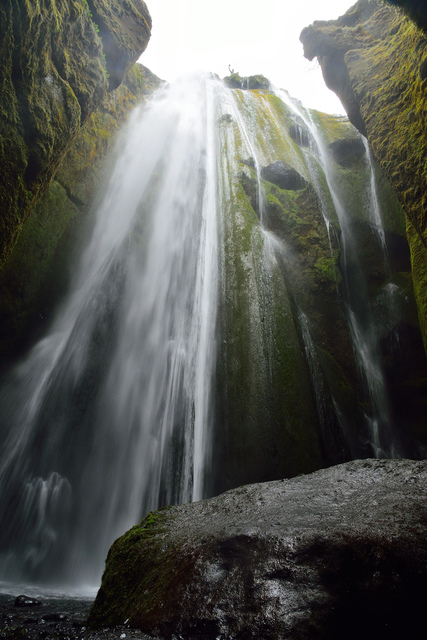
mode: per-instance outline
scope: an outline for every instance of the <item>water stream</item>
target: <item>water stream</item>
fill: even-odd
[[[2,395],[3,424],[8,433],[0,468],[2,533],[1,578],[9,580],[54,581],[97,583],[109,544],[147,512],[162,505],[198,499],[206,495],[211,447],[211,384],[215,361],[217,264],[215,97],[219,82],[188,79],[159,91],[147,108],[137,108],[121,139],[121,150],[98,211],[92,237],[81,258],[70,294],[47,334],[12,374]]]

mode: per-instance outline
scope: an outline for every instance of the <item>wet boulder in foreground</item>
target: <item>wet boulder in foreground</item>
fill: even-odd
[[[427,463],[402,460],[361,460],[347,463],[295,479],[243,486],[206,501],[164,509],[150,515],[114,543],[109,552],[101,587],[89,617],[91,627],[115,626],[129,620],[131,626],[162,638],[245,639],[391,638],[420,637],[427,585],[427,503],[426,499]]]

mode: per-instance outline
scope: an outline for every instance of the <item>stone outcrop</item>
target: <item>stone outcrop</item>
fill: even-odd
[[[223,80],[225,84],[229,87],[233,89],[254,90],[266,90],[270,89],[270,81],[264,76],[260,74],[252,76],[245,77],[240,75],[239,73],[234,72],[229,76],[225,77]]]
[[[151,19],[146,5],[143,0],[129,0],[122,2],[107,0],[87,0],[93,19],[98,27],[103,49],[110,89],[116,88],[121,82],[125,73],[138,58],[147,45],[151,32]]]
[[[370,0],[362,0],[336,21],[314,23],[301,33],[305,56],[310,59],[318,57],[327,86],[337,93],[354,125],[367,136],[374,153],[395,190],[407,216],[407,231],[411,250],[412,268],[420,322],[426,348],[427,342],[427,149],[427,135],[425,114],[427,107],[427,35],[400,11],[386,4]],[[418,15],[414,3],[397,3],[411,6],[414,11],[410,15],[418,16],[419,24],[423,25],[422,19],[423,3],[418,3]]]
[[[308,181],[291,166],[281,160],[278,160],[261,169],[261,176],[266,180],[285,190],[300,190],[307,186]]]
[[[35,3],[22,0],[5,0],[0,6],[0,31],[2,35],[0,47],[0,113],[1,119],[0,142],[0,198],[1,208],[0,231],[0,264],[4,263],[17,239],[25,221],[40,197],[46,190],[73,138],[101,102],[109,88],[117,87],[126,72],[145,48],[150,35],[151,21],[146,5],[142,0],[129,0],[120,3],[109,0],[41,0]]]
[[[109,552],[100,590],[89,616],[89,625],[96,628],[127,623],[157,637],[168,639],[183,637],[187,640],[226,638],[277,640],[381,638],[422,638],[425,595],[427,591],[427,504],[425,498],[427,462],[365,460],[348,463],[290,480],[241,487],[210,500],[164,509],[150,515],[114,543]]]

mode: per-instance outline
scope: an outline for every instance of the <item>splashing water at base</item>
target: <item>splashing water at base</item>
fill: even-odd
[[[197,499],[206,496],[210,451],[211,381],[214,369],[217,278],[215,95],[221,85],[211,79],[192,78],[160,90],[146,109],[136,109],[121,141],[122,149],[97,214],[93,235],[83,255],[70,294],[47,335],[13,373],[1,399],[8,433],[0,475],[2,495],[0,544],[9,550],[1,555],[2,579],[68,583],[76,582],[97,583],[109,544],[150,510],[166,504]]]

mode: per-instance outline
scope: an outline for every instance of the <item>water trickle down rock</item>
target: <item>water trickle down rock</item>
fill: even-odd
[[[416,26],[405,14],[386,4],[370,0],[360,0],[336,21],[316,22],[302,31],[300,38],[304,46],[304,55],[309,59],[318,58],[327,86],[335,92],[341,100],[351,121],[368,139],[374,154],[392,185],[403,207],[408,222],[407,231],[411,252],[412,270],[420,324],[426,350],[427,343],[427,157],[425,112],[427,108],[424,74],[427,57],[427,34]],[[400,1],[392,3],[406,7],[409,13],[425,28],[425,15],[420,3]]]

